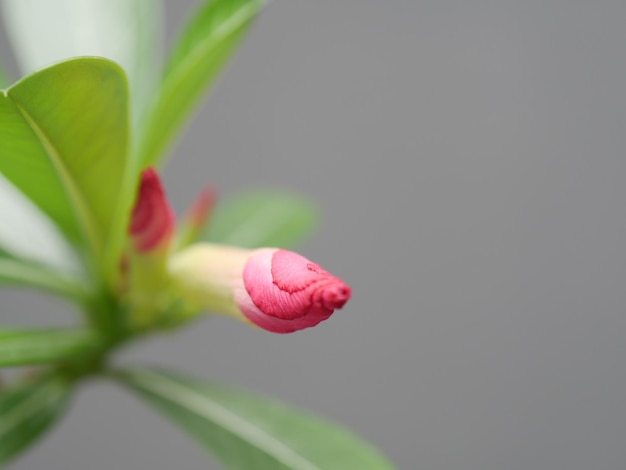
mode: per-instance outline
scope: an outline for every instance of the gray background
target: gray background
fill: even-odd
[[[353,284],[354,297],[347,307],[318,328],[289,336],[274,336],[225,319],[203,321],[173,337],[156,338],[123,354],[125,361],[163,363],[270,394],[350,426],[386,451],[401,469],[551,469],[622,469],[626,460],[625,221],[626,121],[626,1],[558,1],[276,0],[262,17],[208,103],[186,133],[164,175],[172,199],[181,210],[205,182],[216,182],[224,196],[252,186],[274,185],[294,189],[318,201],[324,213],[323,225],[300,251]],[[113,385],[96,383],[84,386],[59,428],[12,468],[80,470],[213,468],[200,448],[160,417]],[[73,316],[46,299],[22,292],[2,290],[1,321],[12,323],[70,322]],[[168,1],[170,35],[194,1]]]

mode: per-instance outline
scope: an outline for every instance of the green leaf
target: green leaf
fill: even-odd
[[[162,37],[161,16],[162,4],[161,0],[90,0],[86,1],[66,0],[45,1],[37,0],[3,0],[2,4],[7,33],[12,44],[22,71],[27,74],[64,59],[79,56],[96,56],[105,57],[119,63],[125,70],[129,78],[132,100],[133,120],[137,122],[156,92],[160,68]]]
[[[246,192],[218,206],[203,239],[208,241],[239,246],[247,248],[270,247],[291,248],[307,236],[316,224],[317,218],[317,211],[314,205],[306,199],[290,193],[273,190]]]
[[[119,234],[122,230],[122,214],[119,207],[129,197],[122,184],[130,178],[126,168],[128,137],[127,85],[123,70],[112,61],[96,58],[84,58],[66,61],[41,71],[22,80],[0,96],[0,172],[54,221],[67,237],[76,244],[88,247],[97,260],[103,258],[110,234]]]
[[[100,346],[98,335],[92,331],[82,329],[78,330],[49,329],[43,330],[6,330],[0,327],[0,367],[50,363],[81,355]]]
[[[157,163],[187,116],[197,105],[208,87],[213,83],[265,2],[264,0],[215,0],[208,2],[195,14],[179,40],[167,64],[156,105],[151,111],[145,131],[139,143],[138,153],[144,166],[149,166]]]
[[[226,468],[244,470],[344,470],[348,469],[371,470],[388,470],[394,468],[388,460],[370,446],[348,431],[313,416],[298,411],[279,403],[212,382],[201,382],[164,372],[144,369],[122,372],[118,376],[123,382],[181,427],[217,456]]]
[[[46,432],[60,415],[64,409],[70,394],[70,387],[67,381],[59,377],[53,376],[40,376],[20,386],[0,392],[0,466],[14,458],[31,445]]]
[[[0,63],[0,89],[1,89],[5,88],[11,84],[11,80],[8,73],[3,65],[3,64]]]

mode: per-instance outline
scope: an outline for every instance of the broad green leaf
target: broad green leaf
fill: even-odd
[[[350,432],[318,418],[265,398],[212,382],[201,382],[156,370],[135,370],[120,373],[119,378],[157,409],[185,430],[211,452],[229,469],[246,470],[344,470],[348,469],[371,470],[388,470],[394,468],[389,461],[369,445],[363,442]]]
[[[6,87],[10,85],[11,81],[9,77],[9,75],[4,66],[0,62],[0,89],[6,88]]]
[[[84,354],[100,346],[98,336],[95,332],[87,330],[65,330],[61,329],[49,330],[5,330],[0,327],[0,367],[50,363]]]
[[[160,88],[158,99],[147,120],[147,125],[139,143],[138,152],[144,167],[157,163],[189,113],[195,109],[206,90],[213,83],[265,2],[264,0],[214,0],[205,2],[201,9],[192,16],[192,20],[181,36],[166,66],[165,72]]]
[[[57,271],[62,275],[81,275],[81,268],[76,253],[47,216],[0,174],[0,236],[0,249],[13,258],[29,264],[40,264],[51,268]]]
[[[11,258],[7,253],[0,252],[0,284],[10,284],[34,287],[65,296],[81,300],[85,299],[89,293],[89,289],[80,278],[61,273],[41,265],[23,260]]]
[[[119,63],[128,75],[132,99],[133,121],[137,121],[144,111],[148,102],[152,100],[155,93],[160,68],[162,37],[161,16],[162,2],[157,0],[2,0],[3,12],[7,31],[23,73],[28,74],[59,61],[76,56],[96,56],[105,57]]]
[[[302,240],[315,226],[317,219],[317,212],[315,206],[308,200],[290,193],[273,190],[267,190],[244,193],[218,206],[215,214],[211,220],[203,239],[208,241],[239,246],[249,248],[254,248],[267,246],[271,247],[290,248]]]
[[[65,379],[54,376],[40,376],[20,386],[0,391],[0,466],[16,457],[30,446],[47,431],[61,414],[64,409],[70,394],[70,385]]]
[[[29,76],[10,88],[5,94],[0,94],[0,172],[54,221],[72,242],[88,247],[97,259],[103,258],[108,235],[120,232],[121,217],[119,207],[124,194],[122,182],[129,177],[126,170],[128,137],[127,85],[123,70],[112,61],[96,58],[82,58],[63,62]]]

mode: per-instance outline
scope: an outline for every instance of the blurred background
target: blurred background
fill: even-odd
[[[626,314],[626,218],[626,116],[626,2],[567,0],[537,1],[346,0],[342,1],[274,0],[255,25],[246,42],[176,148],[164,175],[171,199],[181,211],[206,182],[216,184],[224,198],[250,187],[282,186],[314,199],[322,209],[322,225],[299,251],[351,283],[355,295],[346,308],[316,328],[287,336],[271,335],[222,318],[201,321],[177,335],[156,337],[121,354],[123,361],[181,366],[199,376],[212,377],[285,400],[350,427],[385,451],[401,469],[462,470],[605,470],[622,468],[626,459]],[[69,414],[51,434],[11,468],[19,470],[50,469],[80,470],[217,468],[197,445],[129,394],[110,384],[93,382],[78,392]],[[61,303],[32,293],[4,288],[1,293],[0,320],[10,324],[70,324],[76,316]],[[166,1],[168,41],[196,2],[189,0]],[[4,32],[0,31],[0,57],[11,60]]]

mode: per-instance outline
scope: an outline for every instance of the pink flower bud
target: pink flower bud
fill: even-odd
[[[288,333],[314,326],[330,317],[335,309],[339,309],[350,299],[351,289],[347,284],[299,254],[276,248],[264,248],[250,251],[226,246],[201,244],[192,246],[176,255],[170,265],[170,273],[181,297],[196,307],[230,315],[266,330],[278,333]]]
[[[164,190],[157,172],[151,167],[142,172],[136,203],[132,213],[130,228],[130,234],[135,250],[140,253],[152,252],[162,247],[167,247],[173,235],[175,227],[175,219],[174,214],[166,198]]]
[[[279,249],[259,249],[248,259],[243,271],[243,289],[238,289],[235,294],[235,301],[242,312],[252,323],[264,329],[279,333],[287,333],[314,326],[330,317],[335,309],[341,309],[351,296],[351,288],[341,280],[297,253]]]

